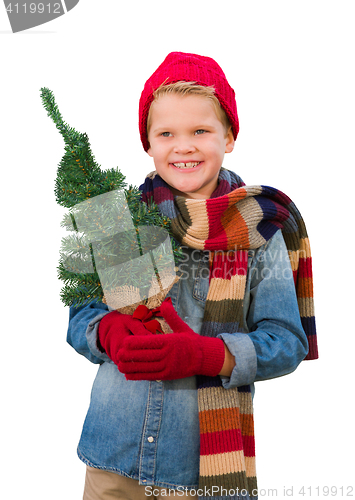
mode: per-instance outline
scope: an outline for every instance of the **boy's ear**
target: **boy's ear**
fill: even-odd
[[[232,129],[231,126],[226,137],[226,144],[225,153],[229,153],[233,151],[235,143],[235,142]]]
[[[151,150],[151,147],[149,147],[149,150],[148,148],[147,152],[150,157],[153,157]]]

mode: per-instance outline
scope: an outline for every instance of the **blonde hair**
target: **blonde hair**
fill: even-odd
[[[177,94],[182,96],[189,95],[196,95],[207,98],[210,100],[214,107],[217,117],[222,124],[225,130],[225,136],[227,136],[231,128],[231,125],[227,115],[215,94],[215,89],[211,86],[204,86],[200,85],[195,82],[178,81],[174,83],[166,85],[162,84],[153,92],[153,104],[155,100],[164,95],[171,93]],[[151,111],[152,107],[150,106],[147,119],[147,135],[148,137],[151,125]]]

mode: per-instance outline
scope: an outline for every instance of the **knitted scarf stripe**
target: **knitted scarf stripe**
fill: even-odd
[[[227,390],[222,387],[221,377],[198,377],[197,382],[200,431],[200,467],[199,488],[206,488],[219,487],[228,490],[238,487],[247,490],[250,496],[257,488],[256,472],[253,410],[250,386],[240,387]],[[219,333],[243,332],[243,300],[245,292],[248,258],[248,250],[239,250],[231,252],[212,252],[210,256],[210,281],[205,306],[204,319],[200,335],[215,336]]]
[[[256,249],[267,242],[281,227],[289,254],[299,305],[301,319],[309,342],[309,352],[306,359],[318,358],[314,318],[311,256],[307,233],[302,219],[297,209],[288,197],[276,189],[264,186],[246,186],[237,175],[221,168],[218,186],[210,199],[204,200],[187,199],[180,197],[174,198],[167,184],[157,175],[148,177],[142,187],[142,199],[148,203],[152,199],[159,207],[162,213],[171,219],[173,234],[182,243],[190,247],[210,251],[210,278],[201,335],[214,336],[224,332],[243,332],[243,302],[245,290],[249,250]],[[218,486],[228,489],[238,488],[248,490],[251,497],[256,490],[255,448],[252,397],[249,386],[225,390],[219,377],[201,377],[197,378],[200,431],[200,488]]]

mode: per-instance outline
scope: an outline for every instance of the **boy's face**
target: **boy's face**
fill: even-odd
[[[166,94],[153,101],[151,109],[151,125],[148,138],[150,145],[148,153],[154,160],[156,170],[160,177],[171,186],[174,194],[197,199],[205,199],[209,198],[217,186],[219,173],[225,152],[230,153],[234,146],[234,139],[231,129],[226,138],[224,127],[217,116],[212,103],[206,98],[195,95]]]

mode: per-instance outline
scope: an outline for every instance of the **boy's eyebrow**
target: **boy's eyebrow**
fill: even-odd
[[[171,131],[171,129],[174,129],[174,125],[172,125],[165,127],[151,128],[151,132],[157,133],[160,132],[164,132]],[[191,130],[208,129],[216,129],[210,124],[206,124],[200,123],[202,124],[198,124],[191,127]]]
[[[167,131],[172,127],[160,127],[156,128],[151,128],[151,132],[158,132]]]

